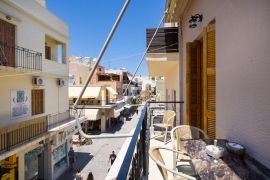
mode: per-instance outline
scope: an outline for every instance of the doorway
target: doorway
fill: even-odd
[[[187,43],[186,50],[187,50],[186,65],[186,103],[186,110],[187,124],[197,127],[204,130],[208,134],[210,138],[216,138],[216,47],[215,26],[214,22],[205,27],[202,38],[193,42]]]

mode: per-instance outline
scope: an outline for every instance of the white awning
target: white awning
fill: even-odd
[[[86,116],[87,120],[94,121],[101,119],[100,112],[100,110],[98,109],[85,109],[85,118]]]
[[[99,95],[101,87],[87,87],[84,93],[82,98],[97,98]],[[69,98],[77,98],[82,90],[84,88],[82,87],[69,87]]]
[[[118,95],[118,93],[111,87],[106,87],[107,90],[113,95]]]

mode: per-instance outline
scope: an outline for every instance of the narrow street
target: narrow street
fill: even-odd
[[[90,171],[92,172],[95,180],[103,180],[106,176],[110,167],[109,156],[114,149],[116,154],[119,152],[126,138],[108,138],[106,139],[94,139],[92,144],[90,145],[77,146],[73,146],[75,153],[75,157],[76,157],[74,166],[74,170],[63,173],[58,179],[61,180],[67,180],[74,179],[76,173],[76,169],[79,168],[82,170],[83,179],[86,179]],[[136,113],[129,119],[124,123],[119,123],[110,129],[107,133],[113,133],[117,134],[120,133],[129,133],[133,129],[134,129],[138,121],[140,113],[140,107],[138,115]]]

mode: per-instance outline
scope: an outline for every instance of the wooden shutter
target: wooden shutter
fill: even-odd
[[[187,124],[200,128],[201,124],[200,123],[201,110],[200,112],[201,106],[201,102],[200,91],[201,87],[200,78],[201,80],[200,59],[201,54],[200,51],[200,41],[196,41],[192,43],[187,43],[187,56],[186,60],[187,68],[186,66],[187,71],[186,78],[187,78],[186,85],[186,92],[187,98],[186,96],[187,105],[186,109],[187,113]]]
[[[45,59],[51,60],[51,48],[49,46],[45,46]]]
[[[203,51],[204,56],[204,60],[203,69],[204,69],[203,76],[204,102],[204,123],[205,121],[204,128],[211,139],[216,137],[216,51],[215,32],[215,28],[214,24],[212,24],[207,27],[205,32],[204,35],[204,53]]]
[[[39,114],[44,113],[44,90],[42,89],[35,89],[37,90],[32,90],[32,115],[35,115]]]
[[[14,67],[15,65],[15,25],[12,24],[0,19],[0,48],[1,46],[0,53],[0,57],[1,62],[0,62],[2,65]]]

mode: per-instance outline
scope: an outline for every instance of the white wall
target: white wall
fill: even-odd
[[[69,109],[68,104],[68,91],[67,86],[62,87],[56,86],[56,78],[43,76],[45,86],[36,87],[32,85],[32,75],[27,75],[17,74],[6,76],[2,73],[0,73],[0,97],[1,101],[0,106],[0,127],[4,127],[14,123],[19,122],[33,118],[31,115],[27,117],[14,120],[11,120],[11,90],[18,89],[29,89],[31,97],[31,89],[39,88],[40,89],[44,89],[45,95],[45,113],[36,116],[34,117],[41,116],[59,113],[67,111]],[[30,103],[30,110],[31,108],[31,101]]]
[[[270,97],[269,95],[270,85],[269,81],[270,73],[269,69],[270,65],[270,55],[269,51],[270,43],[269,39],[270,25],[270,1],[266,0],[261,0],[257,1],[251,0],[240,0],[236,1],[232,0],[225,1],[213,0],[196,0],[191,3],[190,7],[185,14],[182,24],[183,46],[183,52],[181,56],[181,60],[183,75],[181,80],[185,82],[186,62],[186,43],[191,42],[199,37],[203,29],[209,22],[215,18],[216,22],[216,80],[217,84],[216,95],[217,138],[224,138],[238,142],[246,147],[248,153],[270,168],[270,159],[269,152],[270,146],[269,142],[270,132],[270,123],[269,119],[270,115]],[[203,13],[203,21],[197,28],[191,29],[187,26],[190,16],[198,13]],[[183,97],[185,100],[185,83],[183,85]]]
[[[12,20],[7,22],[15,24],[16,28],[15,32],[16,40],[16,45],[35,51],[42,53],[42,66],[43,71],[49,74],[63,76],[68,78],[68,66],[65,64],[55,64],[51,65],[51,63],[44,61],[45,57],[45,34],[49,36],[58,42],[60,42],[66,47],[68,42],[68,38],[67,34],[68,34],[67,26],[56,17],[48,12],[46,9],[34,1],[26,1],[21,4],[21,1],[15,0],[10,5],[6,3],[6,1],[0,2],[0,11],[3,15],[7,14],[11,16]],[[25,10],[31,11],[31,13],[41,13],[39,14],[34,14],[37,16],[33,17],[29,16],[29,13],[20,10],[18,10],[22,8],[26,8]],[[22,7],[18,9],[14,8],[13,3],[16,3]],[[53,28],[49,26],[54,25],[54,23],[58,24]],[[67,57],[67,54],[64,54],[63,57]],[[0,18],[4,18],[6,16],[0,16]],[[38,9],[39,9],[39,12],[34,12]],[[42,19],[38,19],[38,17],[42,17]],[[29,5],[29,8],[24,6]],[[7,0],[10,4],[11,3],[11,2]],[[41,21],[43,18],[44,22]],[[32,9],[36,7],[37,9]]]

